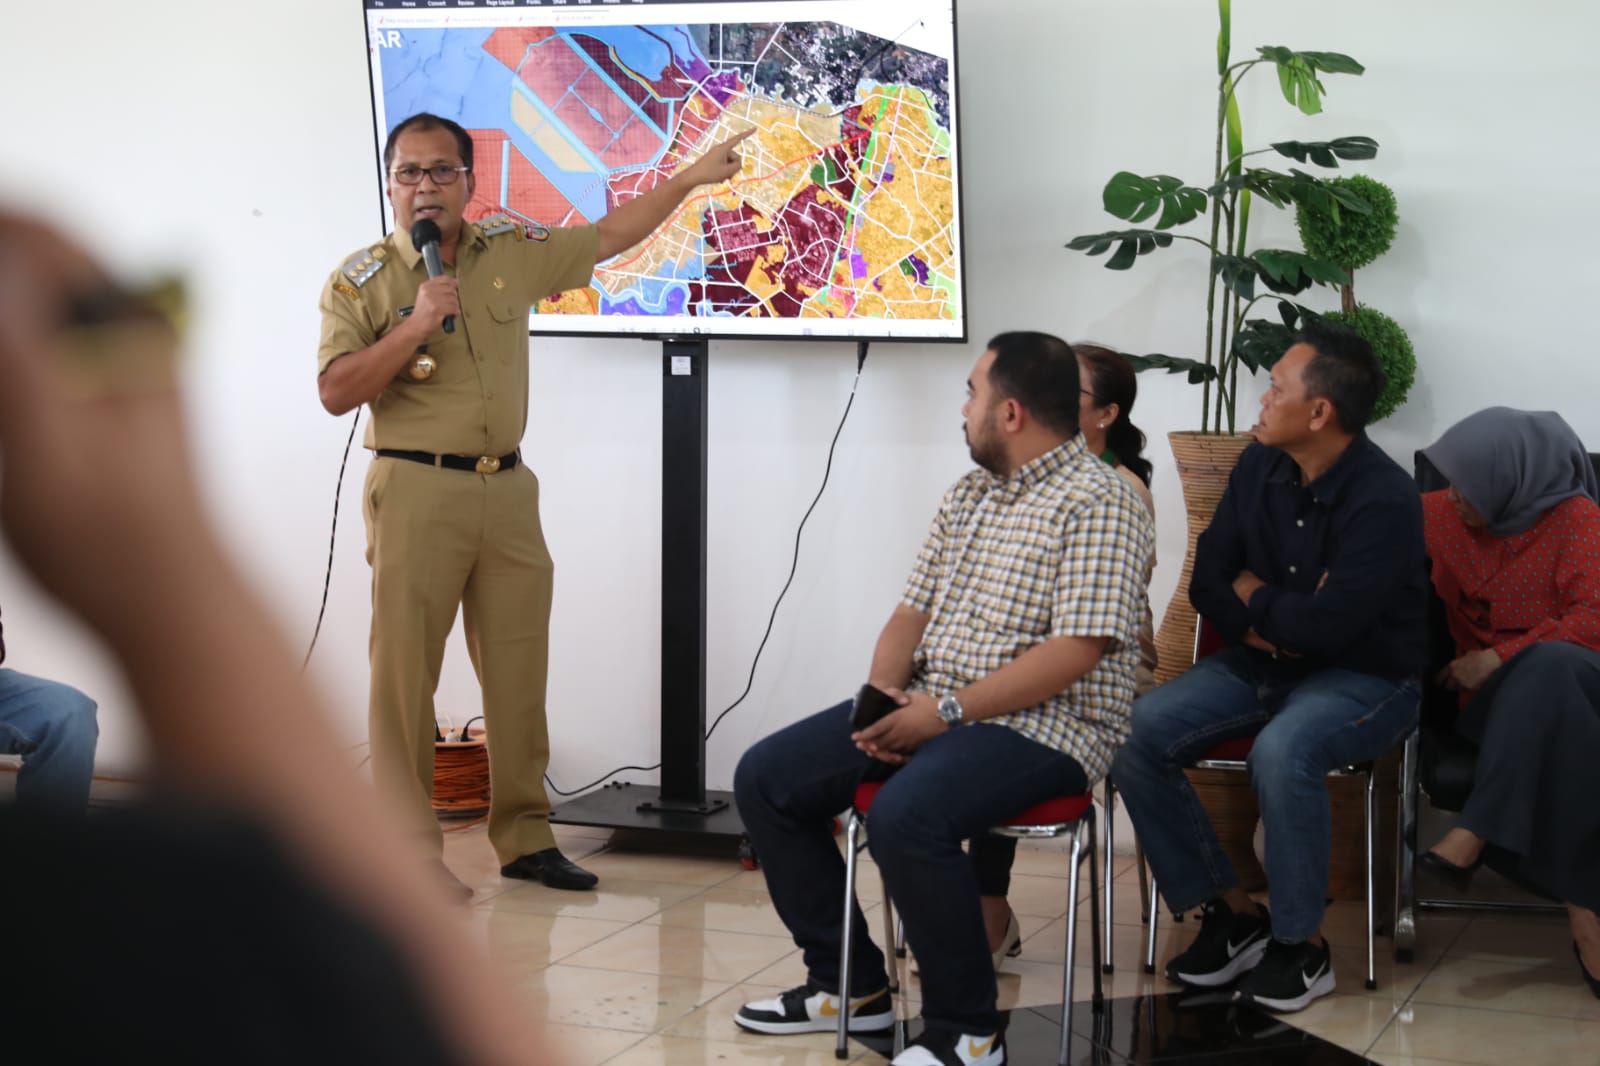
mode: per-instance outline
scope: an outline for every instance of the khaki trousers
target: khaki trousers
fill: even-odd
[[[460,605],[468,651],[481,687],[492,787],[488,836],[502,864],[556,844],[548,822],[550,804],[543,782],[549,751],[545,704],[553,566],[538,517],[538,480],[524,464],[492,476],[438,468],[402,459],[375,457],[367,473],[364,500],[373,599],[369,728],[374,775],[380,790],[401,807],[435,855],[442,854],[442,834],[431,808],[435,731],[435,697],[446,640]],[[458,709],[453,716],[462,725],[469,716]]]

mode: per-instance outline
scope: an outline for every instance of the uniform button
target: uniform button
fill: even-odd
[[[1296,524],[1298,528],[1299,527],[1303,527],[1305,523],[1304,524],[1304,520],[1297,520]]]
[[[1289,572],[1292,574],[1297,572],[1297,569],[1293,564],[1288,567]]]

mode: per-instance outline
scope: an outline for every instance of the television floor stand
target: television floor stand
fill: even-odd
[[[741,839],[745,834],[731,792],[706,790],[706,712],[707,340],[696,337],[663,341],[663,404],[660,785],[616,782],[560,805],[551,813],[551,823]]]

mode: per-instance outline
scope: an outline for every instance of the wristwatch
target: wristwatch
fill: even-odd
[[[964,724],[964,710],[960,702],[952,695],[947,695],[940,700],[937,707],[937,714],[941,721],[952,728]]]

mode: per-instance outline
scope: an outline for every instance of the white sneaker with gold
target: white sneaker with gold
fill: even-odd
[[[891,1066],[1004,1066],[1006,1059],[1003,1037],[999,1034],[967,1034],[948,1029],[927,1029],[892,1060]]]
[[[812,980],[805,984],[785,992],[776,998],[748,1002],[736,1012],[734,1020],[739,1027],[758,1033],[781,1034],[837,1031],[840,999],[838,995],[825,992]],[[893,1007],[887,987],[851,1000],[851,1012],[847,1032],[874,1032],[887,1029],[894,1023]]]

